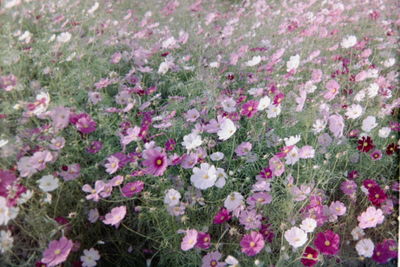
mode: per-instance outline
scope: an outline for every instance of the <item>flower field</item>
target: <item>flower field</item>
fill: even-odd
[[[249,266],[268,267],[307,266],[397,266],[399,234],[399,175],[400,125],[399,54],[400,4],[394,0],[146,0],[104,0],[94,1],[72,0],[5,0],[0,5],[0,266],[172,266]]]

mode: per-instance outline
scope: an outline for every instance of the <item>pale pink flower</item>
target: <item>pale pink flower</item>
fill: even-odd
[[[187,251],[191,249],[195,246],[197,242],[197,238],[198,234],[197,230],[193,229],[189,230],[187,230],[185,235],[181,243],[181,248],[183,251]]]
[[[120,206],[112,209],[111,212],[110,212],[105,215],[105,219],[103,221],[104,224],[112,225],[118,228],[118,227],[120,223],[124,218],[126,214],[126,206]]]
[[[359,226],[361,229],[372,228],[376,227],[377,225],[383,223],[384,219],[385,218],[381,209],[376,209],[375,207],[371,206],[370,205],[365,212],[361,213],[361,215],[357,218],[359,222]]]

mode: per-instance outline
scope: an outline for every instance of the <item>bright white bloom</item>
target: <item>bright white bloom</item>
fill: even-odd
[[[375,83],[372,83],[367,89],[367,93],[369,98],[373,98],[373,97],[377,96],[379,89],[379,85]]]
[[[307,236],[306,232],[301,229],[297,227],[292,227],[292,228],[286,231],[285,232],[284,234],[285,238],[289,244],[295,248],[297,248],[303,246],[307,241]]]
[[[378,133],[379,137],[383,138],[387,138],[390,134],[391,130],[392,129],[388,127],[384,127],[380,129]]]
[[[170,49],[176,46],[177,40],[172,36],[162,42],[162,48],[165,49]]]
[[[48,93],[46,92],[40,92],[36,97],[36,104],[35,108],[32,112],[33,114],[38,115],[39,115],[45,112],[47,109],[49,105],[50,101],[50,97]]]
[[[287,69],[287,72],[291,72],[289,71],[294,70],[298,68],[300,61],[300,57],[298,54],[294,56],[291,56],[289,60],[286,65]]]
[[[65,43],[69,42],[72,36],[71,33],[67,32],[65,32],[61,33],[61,34],[57,36],[56,41],[60,43]]]
[[[318,119],[314,122],[312,130],[314,134],[315,134],[319,133],[325,129],[326,125],[327,124],[325,120]]]
[[[357,226],[357,227],[354,228],[351,232],[351,234],[353,238],[353,240],[356,240],[354,241],[361,239],[365,234],[365,232],[361,228]]]
[[[387,68],[388,68],[394,65],[395,63],[395,58],[391,58],[387,59],[387,60],[383,62],[383,65]]]
[[[296,146],[292,148],[290,152],[286,155],[285,160],[286,158],[286,164],[290,165],[294,165],[300,158],[300,156],[298,152],[298,148]]]
[[[235,100],[231,98],[226,98],[228,99],[223,100],[221,104],[223,108],[224,111],[229,113],[237,111],[236,110],[236,102]]]
[[[46,175],[37,181],[38,185],[39,183],[39,187],[42,191],[46,192],[50,192],[53,191],[59,187],[59,179],[51,175]]]
[[[96,1],[95,3],[87,12],[88,14],[92,14],[98,9],[99,5],[98,1],[97,3]]]
[[[347,36],[342,40],[341,45],[343,48],[347,49],[352,47],[357,44],[357,40],[356,36],[350,35],[352,36]]]
[[[203,190],[212,187],[215,183],[217,179],[216,167],[207,163],[201,163],[200,168],[196,167],[193,168],[193,174],[191,177],[191,182],[193,186],[199,189]]]
[[[6,143],[7,145],[9,141],[4,139],[0,139],[0,148],[6,145]]]
[[[170,67],[170,62],[165,61],[161,63],[158,70],[158,74],[162,74],[163,75],[167,73]]]
[[[271,99],[267,96],[265,96],[259,100],[259,103],[257,109],[260,111],[265,110],[271,103]]]
[[[281,112],[281,106],[279,105],[277,106],[273,105],[269,105],[267,109],[267,117],[270,118],[274,118],[278,116]]]
[[[315,229],[317,226],[317,221],[311,218],[307,218],[303,220],[300,226],[301,229],[308,233],[312,233]]]
[[[90,209],[88,213],[88,219],[91,223],[95,223],[99,218],[100,216],[99,212],[97,208],[93,208],[95,209]]]
[[[232,211],[234,210],[242,204],[244,198],[240,193],[236,192],[232,192],[232,193],[228,195],[224,202],[224,206],[228,211]]]
[[[5,197],[0,196],[0,225],[7,225],[10,219],[11,219],[10,214],[10,210],[8,206],[7,205],[7,201]]]
[[[8,231],[1,230],[0,233],[0,252],[3,253],[4,253],[8,251],[12,248],[14,239],[13,238],[11,232],[12,231],[6,230]]]
[[[224,154],[221,152],[214,152],[214,153],[210,155],[211,160],[214,161],[219,161],[223,159],[224,158]]]
[[[352,104],[352,105],[348,107],[347,112],[345,114],[348,118],[353,119],[355,119],[361,116],[363,112],[363,109],[361,105],[357,104]]]
[[[287,146],[291,146],[296,144],[301,140],[301,136],[299,135],[295,135],[297,136],[291,136],[287,138],[284,138],[285,144]]]
[[[261,56],[254,56],[251,60],[246,62],[245,65],[250,67],[255,66],[261,62]]]
[[[217,176],[217,180],[215,184],[216,187],[221,188],[226,184],[226,181],[227,175],[224,169],[220,168],[217,168],[216,172]]]
[[[33,34],[28,31],[25,31],[18,39],[18,40],[27,44],[31,41],[32,35]]]
[[[363,101],[366,95],[366,90],[360,90],[354,97],[354,101],[359,102]]]
[[[227,118],[221,123],[220,128],[220,129],[217,133],[219,137],[219,139],[224,141],[230,138],[236,131],[236,127],[233,122],[233,121]]]
[[[166,193],[165,197],[164,198],[164,203],[169,206],[174,206],[178,205],[181,198],[181,195],[177,190],[173,189],[169,189]]]
[[[92,248],[88,250],[85,249],[83,252],[85,254],[81,256],[80,259],[82,262],[82,266],[85,267],[93,267],[97,265],[97,261],[100,259],[100,255],[98,251],[96,249]]]
[[[234,257],[230,255],[229,254],[225,260],[225,263],[228,264],[229,267],[238,267],[239,265],[239,261]]]
[[[378,125],[376,122],[376,118],[373,116],[368,116],[368,117],[364,119],[362,123],[362,127],[361,127],[363,131],[368,132],[369,132],[373,129]]]
[[[20,197],[18,198],[17,203],[20,205],[26,203],[33,195],[33,191],[31,190],[27,190],[26,192],[22,193]]]
[[[190,150],[198,147],[201,146],[202,142],[201,136],[196,133],[192,133],[188,135],[184,135],[182,145],[188,150]]]
[[[356,246],[355,247],[359,256],[366,257],[372,257],[374,249],[374,244],[371,239],[367,238],[369,239],[363,239],[357,242]]]

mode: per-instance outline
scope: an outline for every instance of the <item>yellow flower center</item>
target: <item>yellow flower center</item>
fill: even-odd
[[[324,246],[330,246],[331,245],[330,241],[326,240],[324,244],[326,245]]]
[[[134,187],[133,185],[130,190],[133,191],[137,190],[136,189],[135,185]]]
[[[313,255],[312,254],[308,254],[307,257],[308,259],[312,259],[313,257]]]
[[[158,166],[162,165],[162,160],[160,159],[159,158],[156,162],[156,163]]]
[[[255,245],[255,242],[251,241],[249,245],[251,246],[249,247],[255,247],[256,243]]]
[[[56,249],[54,252],[55,255],[57,255],[61,254],[61,250],[60,249]]]

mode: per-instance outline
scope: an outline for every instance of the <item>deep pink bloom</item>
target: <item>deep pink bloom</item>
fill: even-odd
[[[351,196],[355,193],[357,189],[357,185],[354,181],[350,180],[347,180],[343,182],[340,187],[343,193],[349,196]]]
[[[206,249],[210,248],[211,244],[211,238],[209,233],[199,232],[198,233],[196,247],[203,248],[201,249]]]
[[[243,236],[240,242],[241,250],[244,253],[249,256],[253,256],[259,253],[264,248],[265,244],[263,236],[260,233],[253,231],[249,234],[247,234]]]
[[[382,159],[382,154],[381,150],[377,150],[373,151],[370,155],[371,159],[375,161],[378,160]]]
[[[79,116],[81,117],[76,121],[75,125],[78,130],[79,131],[84,134],[88,134],[96,130],[96,122],[87,114],[83,114],[83,116]]]
[[[172,138],[170,140],[169,138],[165,144],[165,150],[168,151],[172,151],[174,150],[176,145],[176,141]]]
[[[281,92],[279,92],[279,93],[275,95],[273,102],[273,103],[275,106],[279,106],[282,102],[285,96],[285,94]]]
[[[271,179],[273,178],[273,174],[271,169],[269,168],[264,168],[259,174],[260,177],[264,179]]]
[[[165,153],[160,151],[156,149],[148,149],[143,152],[143,157],[145,160],[143,161],[143,165],[148,168],[145,169],[146,174],[154,175],[155,176],[159,176],[163,175],[163,174],[167,168],[168,164],[167,157]]]
[[[371,179],[367,179],[363,181],[363,186],[369,191],[371,188],[379,186],[377,182],[374,180]]]
[[[241,115],[246,116],[249,118],[253,117],[257,111],[258,103],[259,102],[255,100],[251,100],[247,102],[242,106],[241,113]]]
[[[387,196],[384,190],[382,190],[380,186],[374,186],[370,188],[368,188],[368,198],[374,206],[378,207],[382,206],[380,205],[385,202],[387,198]]]
[[[301,259],[301,263],[305,266],[314,266],[318,261],[318,256],[319,254],[317,250],[312,248],[308,246],[305,250]]]
[[[144,182],[139,180],[140,181],[136,181],[125,184],[123,188],[122,189],[122,194],[126,197],[131,197],[135,194],[139,193],[143,190],[144,186]]]
[[[353,170],[347,173],[349,174],[347,175],[348,179],[354,180],[355,179],[359,177],[359,172],[357,170]]]
[[[9,170],[4,170],[0,169],[0,196],[2,196],[6,198],[8,197],[9,187],[12,184],[17,180],[15,173]]]
[[[328,231],[318,233],[314,241],[314,244],[317,249],[323,254],[330,255],[336,255],[339,251],[340,242],[340,238],[338,234],[335,233],[331,230],[326,230]]]
[[[59,240],[54,240],[50,242],[48,248],[44,251],[43,256],[44,257],[40,260],[44,263],[49,267],[55,266],[65,261],[67,258],[73,246],[73,242],[65,237],[63,237]]]
[[[372,259],[378,263],[382,264],[388,262],[390,259],[399,257],[397,253],[398,247],[395,240],[386,240],[381,243],[377,244],[374,250],[373,254]]]
[[[259,231],[263,236],[265,241],[271,243],[273,240],[275,236],[275,233],[273,232],[272,225],[270,224],[263,224],[262,223],[261,228]]]
[[[99,152],[102,149],[103,145],[101,141],[92,141],[89,147],[86,148],[86,151],[91,154],[95,154]]]
[[[214,217],[213,222],[215,224],[221,224],[225,222],[230,220],[231,218],[231,216],[229,212],[226,208],[221,208],[218,212]]]

